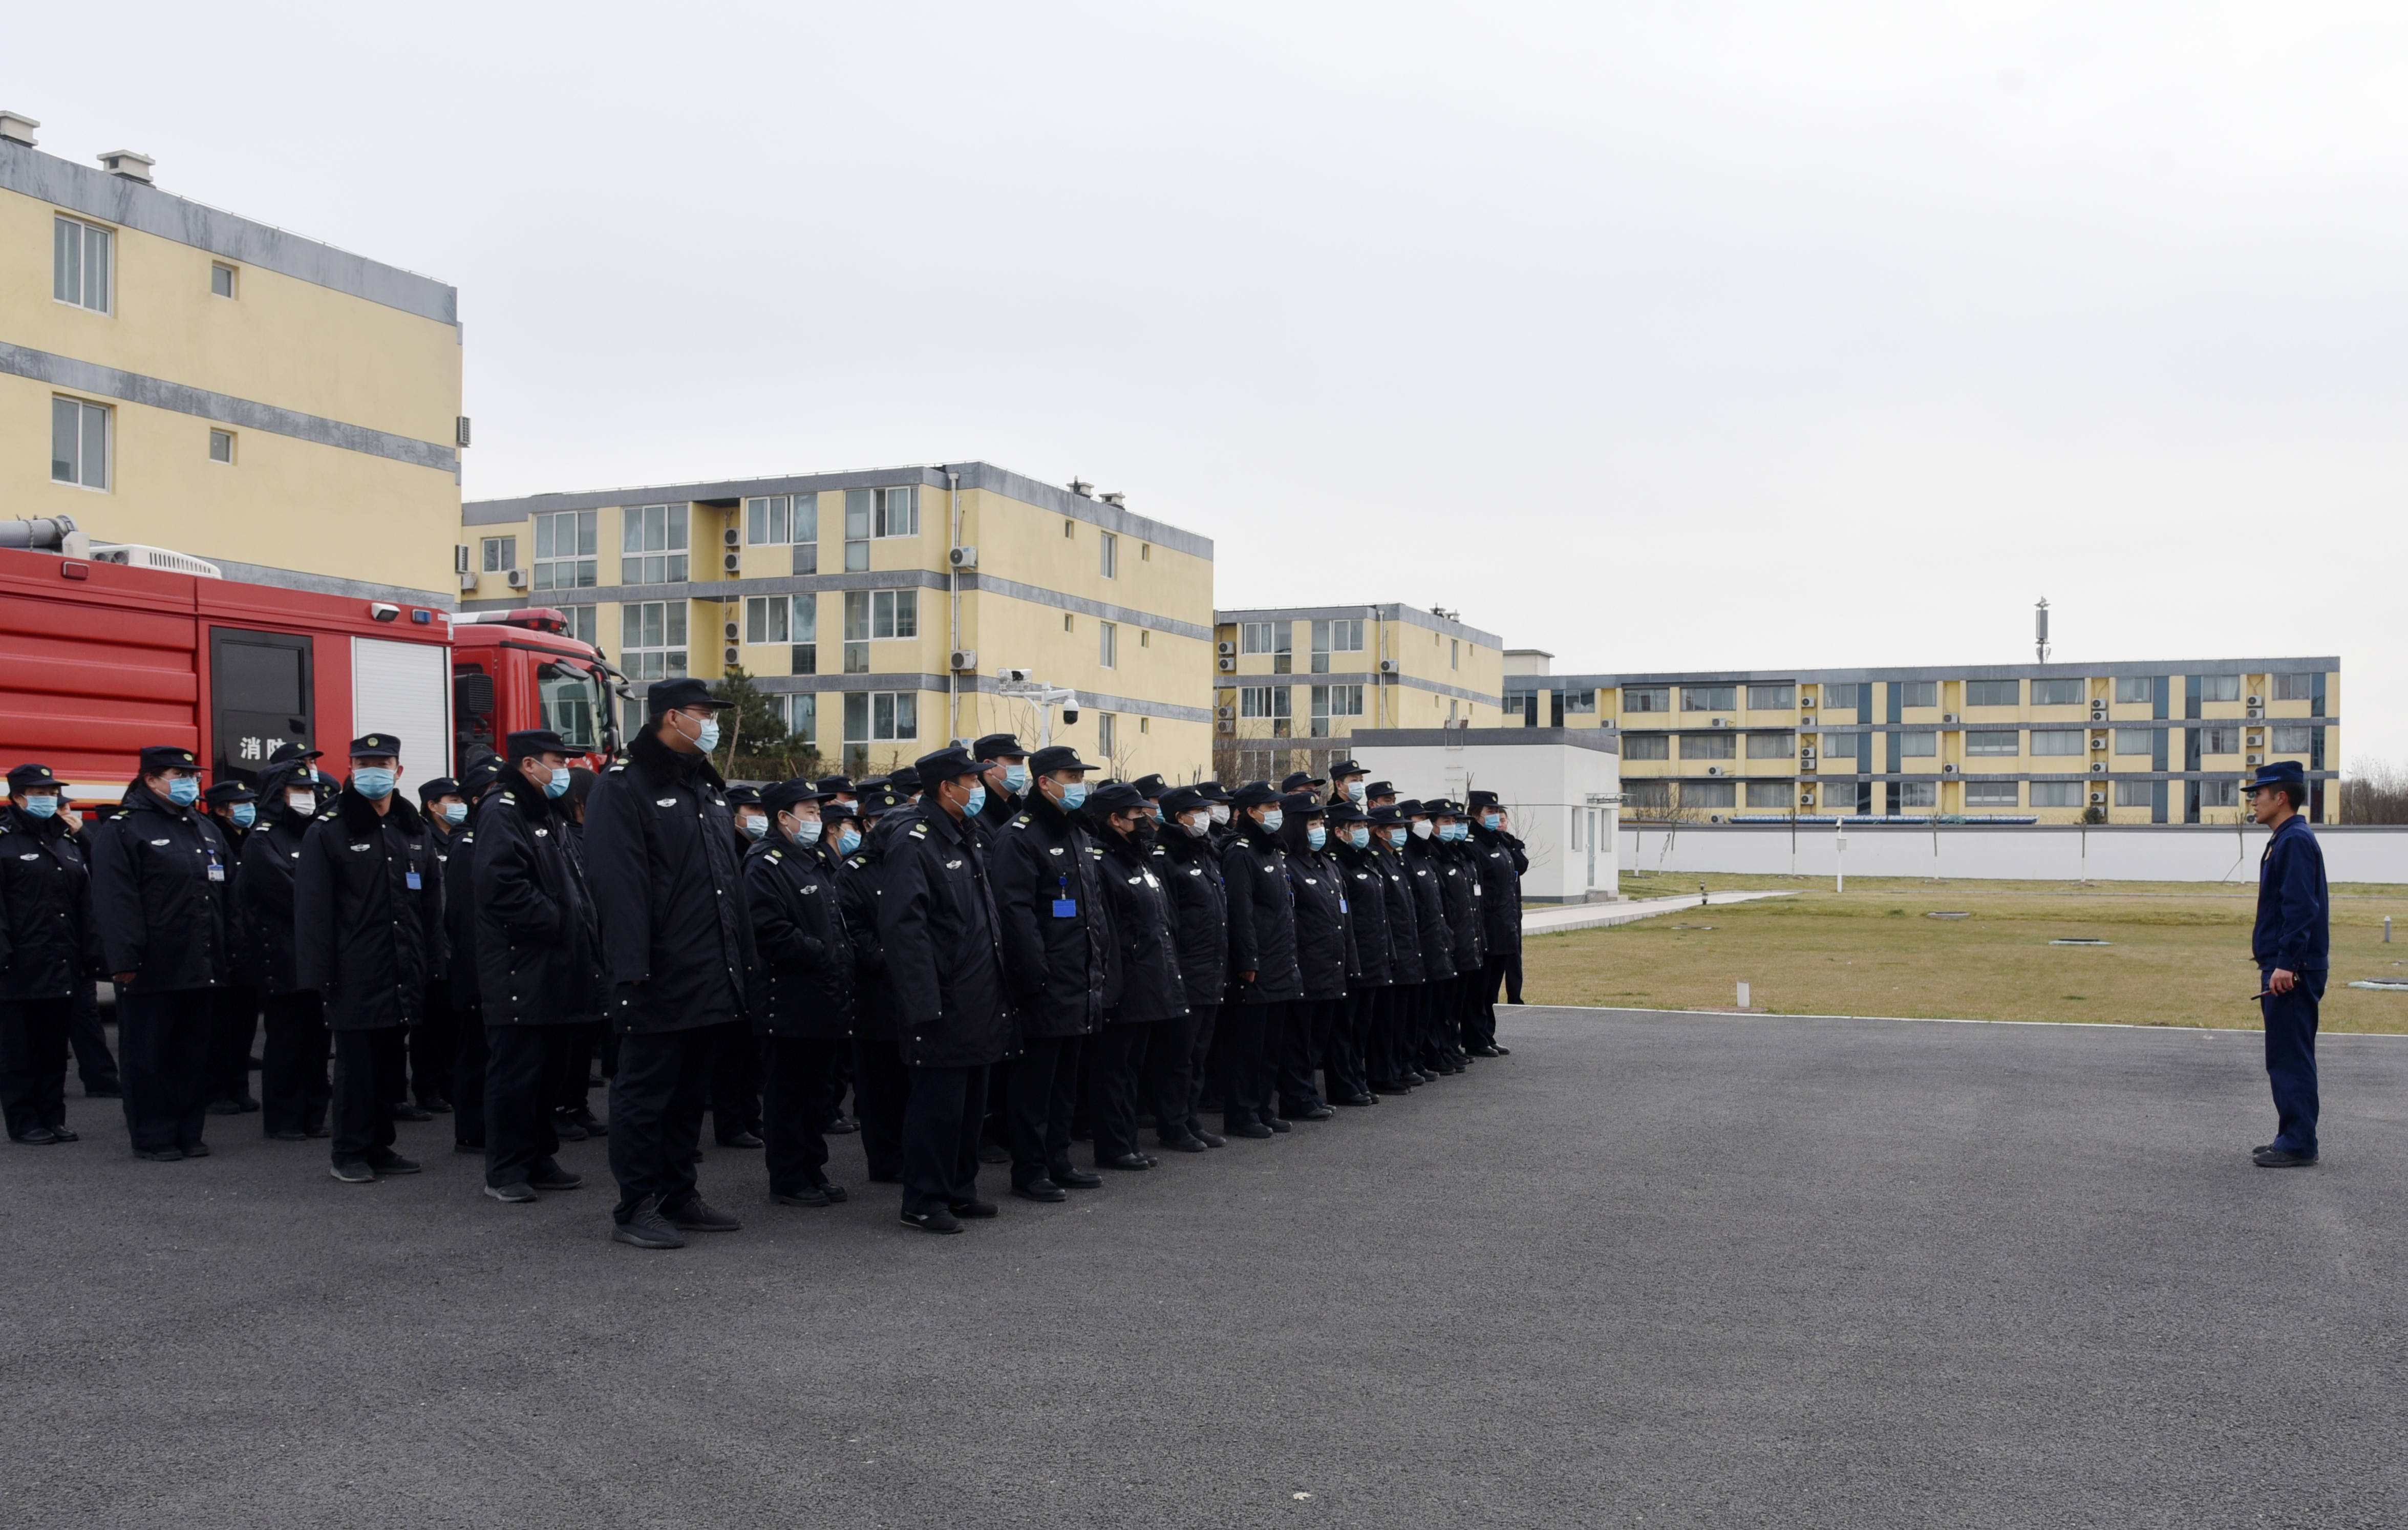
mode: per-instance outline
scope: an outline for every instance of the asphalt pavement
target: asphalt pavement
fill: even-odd
[[[2255,1034],[1528,1009],[1505,1012],[1510,1056],[1378,1108],[1126,1176],[1055,1208],[1018,1203],[953,1238],[907,1231],[845,1138],[832,1168],[857,1198],[825,1211],[769,1206],[758,1153],[711,1149],[702,1183],[748,1227],[661,1254],[609,1244],[602,1144],[565,1150],[589,1187],[520,1208],[481,1198],[477,1161],[450,1154],[448,1122],[402,1128],[426,1174],[351,1188],[326,1177],[324,1145],[264,1142],[256,1116],[212,1120],[209,1160],[135,1163],[111,1102],[69,1100],[79,1145],[1,1149],[0,1522],[29,1526],[2392,1526],[2406,1523],[2408,1039],[2326,1037],[2326,1163],[2303,1172],[2256,1169],[2246,1152],[2272,1134]]]

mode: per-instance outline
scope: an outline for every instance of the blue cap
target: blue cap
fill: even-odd
[[[2287,785],[2304,787],[2306,783],[2304,771],[2300,764],[2294,760],[2284,760],[2259,766],[2254,778],[2245,783],[2245,789],[2252,790],[2273,786]]]

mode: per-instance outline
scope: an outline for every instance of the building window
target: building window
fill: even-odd
[[[1794,753],[1795,735],[1784,733],[1757,733],[1747,735],[1747,757],[1753,759],[1789,758]]]
[[[1140,547],[1140,562],[1151,562],[1151,543],[1142,543]],[[1143,720],[1141,720],[1141,732],[1145,731]]]
[[[113,239],[111,231],[62,216],[54,220],[54,296],[55,300],[104,314],[110,311]]]
[[[1109,532],[1099,533],[1100,561],[1100,573],[1104,579],[1115,579],[1117,574],[1117,535]]]
[[[1685,734],[1681,736],[1680,757],[1685,760],[1726,760],[1735,758],[1737,735],[1729,732]]]
[[[1594,713],[1597,709],[1596,693],[1594,689],[1559,693],[1563,711],[1574,713]]]
[[[1670,736],[1658,734],[1626,736],[1622,741],[1624,758],[1631,760],[1665,760],[1669,758]]]
[[[853,591],[844,593],[843,602],[842,665],[844,674],[867,674],[869,667],[868,644],[870,626],[870,592]]]
[[[902,486],[867,491],[874,498],[875,515],[874,536],[881,538],[917,536],[919,530],[917,486]]]
[[[1898,803],[1900,809],[1928,809],[1937,807],[1937,783],[1926,781],[1909,781],[1894,783],[1898,795]]]
[[[2034,808],[2073,808],[2082,806],[2082,783],[2073,781],[2051,782],[2030,782],[2030,806]]]
[[[1240,689],[1240,716],[1246,719],[1268,719],[1270,714],[1270,687],[1244,687]]]
[[[1150,629],[1140,629],[1140,649],[1150,649]]]
[[[1823,705],[1831,710],[1858,710],[1862,705],[1863,685],[1859,683],[1826,684],[1823,688]]]
[[[2139,728],[2118,728],[2114,731],[2114,753],[2128,755],[2148,755],[2154,752],[2157,730]]]
[[[1070,613],[1065,613],[1063,620],[1063,630],[1067,633],[1075,631],[1075,616]]]
[[[1790,806],[1793,788],[1787,781],[1773,782],[1749,782],[1746,787],[1746,806],[1752,808],[1785,808]]]
[[[684,601],[626,603],[622,608],[621,666],[631,680],[642,682],[686,676],[687,672],[687,607]]]
[[[749,596],[745,602],[745,642],[752,645],[783,644],[791,641],[794,596]]]
[[[1727,712],[1736,710],[1737,688],[1732,686],[1701,686],[1698,687],[1683,687],[1681,694],[1682,711]]]
[[[1150,735],[1150,719],[1140,714],[1140,735]]]
[[[211,270],[211,291],[214,295],[231,299],[236,296],[236,268],[222,263],[213,263]]]
[[[2080,679],[2036,679],[2032,681],[2031,704],[2035,706],[2084,705],[2086,698],[2086,682]],[[2041,806],[2036,800],[2033,806]]]
[[[917,692],[850,692],[844,694],[844,740],[847,745],[917,739]]]
[[[598,607],[592,605],[569,605],[557,608],[566,621],[568,636],[580,641],[598,646]]]
[[[2200,699],[2204,702],[2233,702],[2241,699],[2240,677],[2236,675],[2198,676]]]
[[[1998,782],[1967,782],[1965,789],[1965,805],[1969,808],[2014,808],[2018,806],[2018,783],[2012,781]]]
[[[1116,746],[1116,719],[1114,713],[1099,712],[1097,716],[1097,728],[1098,749],[1108,762]]]
[[[1311,736],[1322,737],[1330,736],[1330,720],[1337,717],[1358,718],[1363,715],[1363,687],[1358,684],[1317,685],[1311,687]]]
[[[1459,669],[1460,647],[1460,640],[1449,639],[1450,669]]]
[[[1966,683],[1966,707],[2014,707],[2019,704],[2020,681],[2009,680],[1972,680]]]
[[[537,590],[592,588],[597,585],[597,511],[587,510],[540,513],[533,516],[534,557],[531,584]]]
[[[2305,753],[2311,749],[2312,726],[2303,724],[2278,724],[2272,728],[2272,745],[2273,751],[2281,753]]]
[[[1110,622],[1099,622],[1099,662],[1102,667],[1111,668],[1116,665],[1117,624]]]
[[[213,429],[209,431],[209,458],[212,462],[231,465],[235,460],[235,433],[228,431]]]
[[[874,639],[917,638],[917,614],[919,593],[916,589],[868,591],[871,613],[869,636]]]
[[[481,555],[482,572],[498,573],[516,569],[518,565],[515,536],[485,537],[481,539]]]
[[[2114,681],[2114,699],[2117,703],[2131,704],[2149,704],[2155,700],[2155,680],[2153,677],[2120,677]]]
[[[1076,533],[1076,522],[1074,519],[1066,518],[1064,522],[1064,536],[1066,539],[1074,539]]]
[[[2298,674],[2280,674],[2272,677],[2274,701],[2314,700],[2314,685],[2316,677],[2312,673]]]
[[[1267,721],[1272,723],[1272,736],[1288,736],[1292,718],[1292,691],[1290,687],[1240,687],[1240,718],[1250,720]]]
[[[867,571],[869,566],[869,544],[875,521],[875,497],[873,490],[848,490],[845,497],[844,569],[850,572]]]
[[[688,543],[689,506],[681,504],[629,507],[623,511],[622,583],[635,585],[683,582],[689,578]]]
[[[2196,783],[2199,787],[2200,805],[2204,808],[2230,808],[2238,806],[2238,781],[2228,779],[2219,780],[2206,780]]]
[[[53,396],[52,480],[96,490],[109,488],[109,410],[105,407],[71,398]]]
[[[1622,693],[1622,705],[1624,713],[1665,713],[1670,711],[1670,692],[1669,688],[1626,688]]]
[[[763,546],[816,543],[818,536],[817,494],[808,493],[754,497],[745,500],[745,534],[747,545]]]
[[[2201,730],[2201,751],[2206,754],[2222,755],[2241,752],[2241,730],[2236,726],[2205,728]]]
[[[1631,781],[1627,788],[1630,806],[1637,808],[1668,809],[1671,804],[1671,782],[1664,779]]]
[[[2155,782],[2148,780],[2132,780],[2119,779],[2114,784],[2114,805],[2119,808],[2149,808],[2153,806]]]
[[[1747,687],[1747,705],[1750,709],[1791,709],[1795,705],[1796,689],[1794,685],[1782,684],[1778,685],[1751,685]]]
[[[816,695],[809,693],[794,694],[785,698],[784,715],[790,736],[800,743],[816,744],[818,739]]]
[[[2030,752],[2035,756],[2077,756],[2086,752],[2086,735],[2078,730],[2035,730],[2030,734]]]
[[[2014,731],[1997,731],[1993,732],[1970,732],[1964,736],[1967,755],[2013,756],[2019,753],[2018,734]]]
[[[1685,780],[1681,783],[1681,803],[1684,808],[1703,809],[1728,808],[1736,807],[1737,786],[1735,782]]]
[[[1240,651],[1246,654],[1268,653],[1271,651],[1272,635],[1272,622],[1245,622],[1240,624]]]
[[[1932,757],[1937,755],[1938,734],[1928,731],[1907,731],[1896,733],[1892,736],[1897,745],[1897,753],[1902,757]]]
[[[1899,696],[1899,705],[1905,708],[1933,708],[1938,706],[1938,682],[1931,680],[1892,682]]]

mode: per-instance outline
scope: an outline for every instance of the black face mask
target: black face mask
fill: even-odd
[[[1131,829],[1129,837],[1140,847],[1150,847],[1156,841],[1157,826],[1150,817],[1140,819]]]

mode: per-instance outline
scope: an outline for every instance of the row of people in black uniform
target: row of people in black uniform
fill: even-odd
[[[397,794],[398,742],[381,734],[353,741],[351,779],[326,804],[306,751],[274,761],[259,779],[259,820],[240,855],[243,919],[228,917],[231,854],[196,798],[190,754],[149,750],[121,815],[97,835],[89,916],[66,971],[106,970],[118,981],[129,1126],[143,1157],[195,1156],[232,964],[216,958],[237,931],[268,1008],[267,1122],[273,1136],[323,1136],[325,1025],[334,1029],[333,1172],[353,1181],[417,1168],[393,1150],[404,1037],[445,1005],[459,1011],[459,1138],[481,1116],[488,1194],[515,1201],[580,1182],[557,1164],[559,1105],[581,1097],[596,1030],[616,1043],[609,1132],[617,1238],[651,1248],[741,1223],[695,1192],[701,1114],[742,1134],[755,1063],[773,1198],[808,1206],[845,1198],[825,1178],[825,1130],[851,1086],[872,1180],[902,1182],[905,1222],[941,1232],[996,1209],[975,1191],[982,1122],[1009,1142],[1014,1193],[1045,1201],[1101,1181],[1068,1163],[1073,1116],[1088,1107],[1098,1167],[1151,1167],[1135,1137],[1141,1102],[1166,1149],[1200,1151],[1226,1140],[1203,1122],[1216,1101],[1225,1133],[1265,1137],[1493,1056],[1498,980],[1518,955],[1520,850],[1493,801],[1400,803],[1351,762],[1287,788],[1087,784],[1089,766],[1066,749],[1028,753],[1004,735],[930,755],[874,794],[838,779],[730,791],[709,765],[720,705],[687,679],[653,686],[646,726],[580,806],[566,744],[547,733],[511,735],[507,754],[423,791],[423,815]],[[12,776],[11,832],[38,818]],[[37,924],[9,897],[8,930]]]

